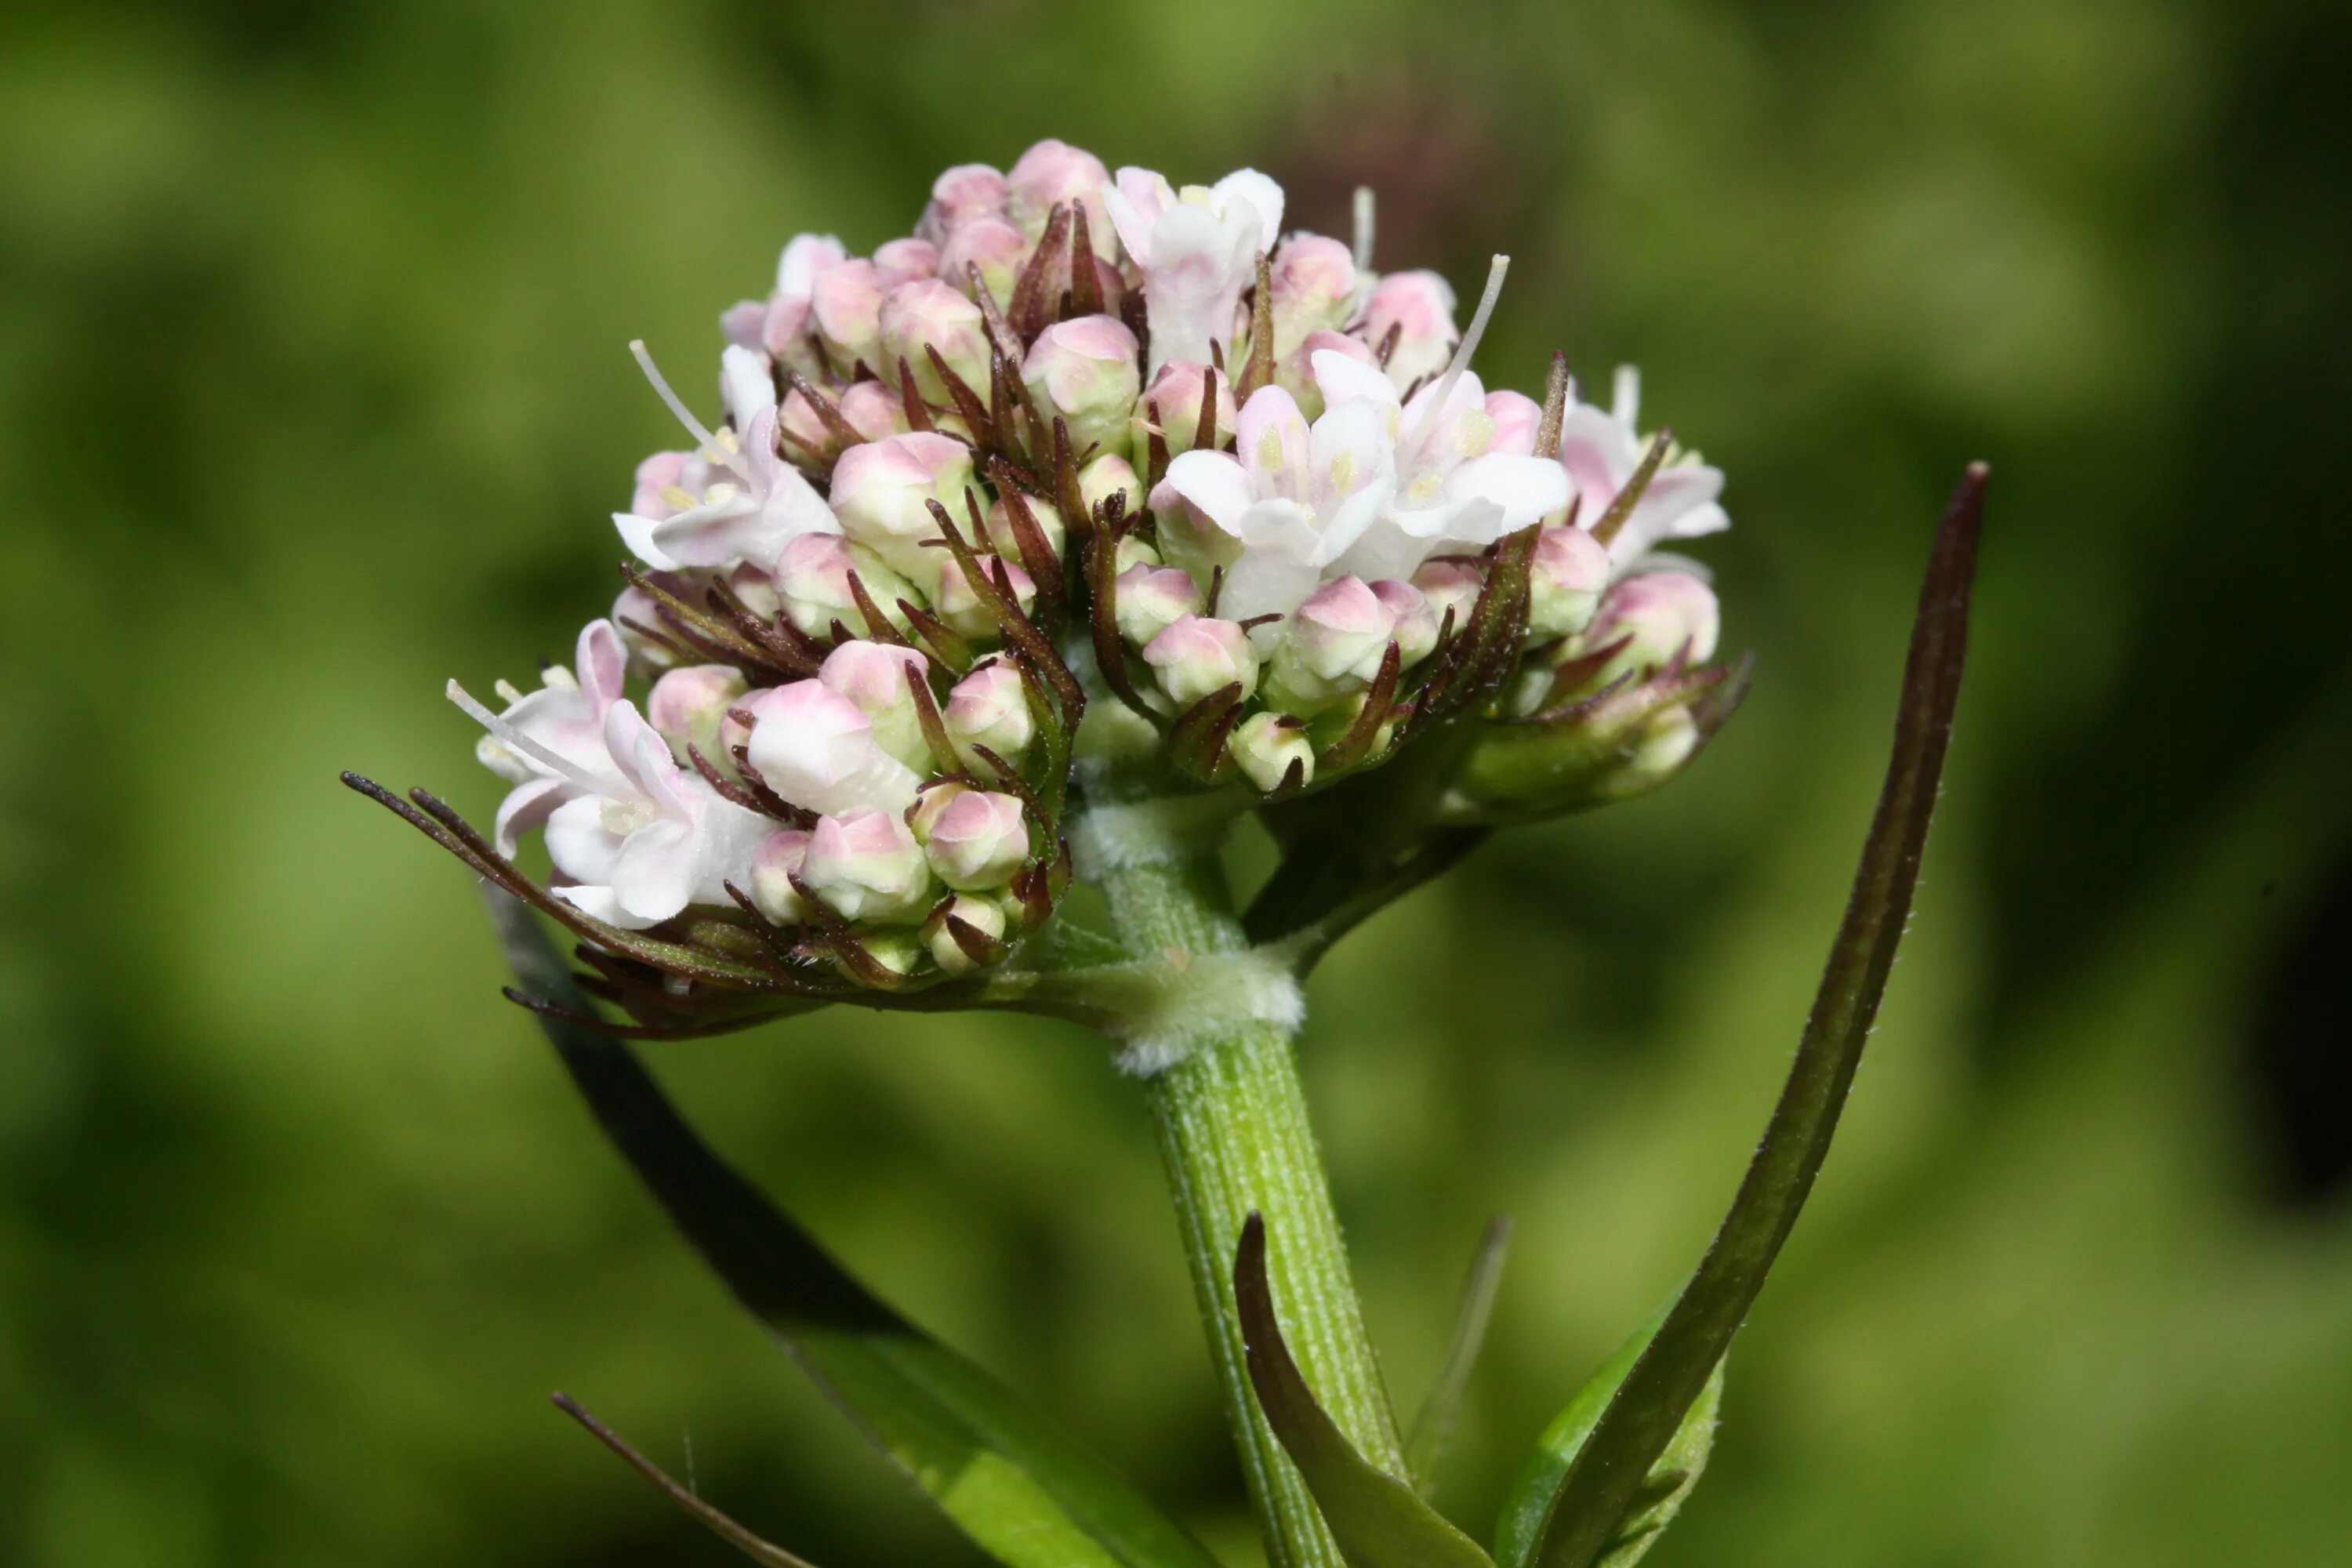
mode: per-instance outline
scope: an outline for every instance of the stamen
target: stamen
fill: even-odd
[[[446,698],[502,742],[593,794],[608,796],[616,793],[613,781],[598,779],[531,738],[479,703],[453,679],[448,682],[445,691]]]
[[[1366,185],[1356,187],[1353,195],[1353,232],[1352,258],[1355,268],[1360,272],[1370,270],[1374,250],[1375,225],[1375,200],[1373,189]]]
[[[1433,428],[1453,391],[1466,370],[1488,324],[1508,269],[1510,259],[1506,254],[1494,256],[1486,286],[1470,324],[1437,386],[1434,395],[1401,452],[1417,452]]]
[[[673,415],[696,439],[698,448],[709,451],[756,491],[757,486],[733,443],[724,443],[698,419],[660,373],[643,341],[633,339],[628,346],[646,377]]]
[[[1638,417],[1641,392],[1641,378],[1638,367],[1630,364],[1616,367],[1612,390],[1612,417],[1631,427],[1638,428]]]

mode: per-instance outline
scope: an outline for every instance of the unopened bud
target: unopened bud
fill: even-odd
[[[1300,233],[1284,240],[1273,258],[1270,275],[1275,356],[1278,363],[1295,357],[1309,333],[1343,328],[1352,313],[1359,281],[1349,246],[1333,238]]]
[[[1019,230],[998,217],[982,217],[962,226],[945,242],[940,258],[941,279],[969,292],[971,269],[977,268],[982,286],[1000,309],[1009,306],[1031,243]]]
[[[896,605],[915,593],[912,587],[870,552],[835,534],[803,534],[787,546],[779,559],[773,580],[784,614],[794,627],[809,637],[829,639],[835,622],[873,637],[885,629],[869,624],[849,583],[853,572],[887,626],[898,626],[904,617]]]
[[[1243,628],[1235,622],[1188,614],[1165,627],[1143,648],[1142,657],[1154,668],[1163,690],[1181,707],[1188,708],[1225,687],[1238,683],[1244,700],[1255,689],[1259,662]]]
[[[666,669],[678,662],[677,649],[665,640],[656,640],[666,629],[655,596],[633,583],[620,593],[613,605],[609,618],[617,630],[632,662],[642,669]],[[651,574],[656,581],[671,576],[667,574]]]
[[[846,920],[894,923],[918,921],[932,903],[933,885],[926,857],[904,822],[891,811],[866,810],[820,816],[807,846],[800,877],[810,891]]]
[[[940,563],[939,583],[931,609],[957,634],[978,644],[994,645],[1003,635],[999,619],[970,581],[960,563],[950,558]],[[1034,605],[1036,591],[1034,580],[1023,567],[1001,558],[983,555],[979,558],[982,568],[1001,592],[1008,584],[1016,607],[1025,615]]]
[[[925,547],[924,542],[940,538],[940,530],[927,503],[940,501],[960,530],[968,526],[962,495],[974,479],[970,449],[952,438],[934,432],[913,432],[849,448],[838,460],[832,478],[830,503],[845,533],[929,594],[937,584],[944,551]]]
[[[646,703],[645,717],[653,729],[667,740],[679,762],[686,763],[688,746],[696,747],[713,765],[729,766],[729,761],[718,748],[719,733],[727,711],[745,692],[749,685],[738,669],[726,665],[702,665],[670,669],[656,682]]]
[[[1008,501],[1001,498],[991,504],[985,514],[985,527],[989,541],[999,556],[1012,563],[1025,559],[1012,524]],[[1067,531],[1058,508],[1034,496],[1024,496],[1021,498],[1048,547],[1058,561],[1064,555]]]
[[[811,810],[836,813],[862,809],[899,811],[915,800],[920,781],[916,773],[877,743],[872,721],[855,703],[817,680],[803,680],[763,692],[747,703],[753,723],[746,752],[750,761],[769,786],[786,800]]]
[[[1122,537],[1114,549],[1114,574],[1122,574],[1136,565],[1159,566],[1163,563],[1161,556],[1152,543],[1131,532]]]
[[[940,253],[936,245],[925,238],[918,237],[895,239],[877,247],[873,260],[886,288],[893,289],[908,282],[935,278],[939,270]]]
[[[869,442],[908,431],[903,399],[894,381],[870,380],[855,383],[842,392],[836,402],[845,421]]]
[[[806,917],[805,904],[791,879],[802,873],[812,835],[805,830],[785,829],[770,835],[755,850],[751,868],[749,893],[758,911],[776,925],[798,924]]]
[[[950,167],[934,181],[930,199],[917,225],[917,234],[937,245],[946,247],[953,236],[976,220],[998,216],[1003,207],[1007,191],[1005,177],[991,165],[972,163]]]
[[[967,766],[978,767],[984,762],[974,748],[984,748],[1008,763],[1015,761],[1034,738],[1035,723],[1024,681],[1012,665],[993,658],[963,678],[950,690],[942,716],[951,744]]]
[[[1006,174],[1005,216],[1033,240],[1042,233],[1056,203],[1078,203],[1085,205],[1094,246],[1107,257],[1117,242],[1100,195],[1109,174],[1102,163],[1091,153],[1050,138],[1030,147]]]
[[[1066,420],[1073,449],[1082,454],[1091,447],[1108,455],[1124,451],[1129,437],[1128,424],[1140,387],[1137,341],[1132,331],[1115,317],[1097,315],[1072,319],[1049,326],[1031,346],[1022,366],[1023,380],[1047,419],[1058,413]]]
[[[1411,584],[1421,591],[1443,632],[1450,614],[1453,635],[1465,629],[1484,586],[1484,577],[1475,565],[1463,559],[1445,557],[1430,560],[1415,570]]]
[[[884,299],[879,311],[879,332],[884,361],[877,368],[887,380],[896,383],[898,364],[903,360],[911,370],[917,387],[926,401],[944,404],[950,399],[947,384],[926,350],[933,349],[967,387],[986,387],[992,348],[982,311],[974,302],[946,280],[927,279],[900,285]]]
[[[1581,632],[1592,620],[1602,592],[1607,587],[1611,566],[1607,548],[1580,526],[1558,526],[1542,529],[1531,563],[1528,631],[1531,640],[1539,641]]]
[[[1702,664],[1715,653],[1719,633],[1719,605],[1711,588],[1691,574],[1673,571],[1640,574],[1622,579],[1606,592],[1593,618],[1580,638],[1580,647],[1594,651],[1623,638],[1631,639],[1593,679],[1594,685],[1604,685],[1622,673],[1661,668],[1680,657],[1690,665]]]
[[[1285,700],[1316,709],[1366,689],[1377,675],[1397,621],[1396,614],[1363,580],[1349,575],[1322,585],[1297,607],[1276,646],[1270,682]]]
[[[988,899],[959,894],[939,911],[938,918],[928,926],[927,944],[934,961],[943,973],[950,976],[961,975],[975,967],[976,961],[966,952],[946,922],[951,918],[993,942],[1003,939],[1008,924],[1003,908]]]
[[[1080,493],[1091,514],[1114,494],[1124,496],[1124,514],[1132,518],[1143,509],[1143,489],[1140,479],[1127,458],[1117,455],[1102,455],[1084,465],[1079,471]]]
[[[1542,406],[1526,395],[1509,389],[1487,393],[1483,410],[1492,423],[1493,434],[1486,449],[1491,453],[1532,457],[1542,417]]]
[[[1297,767],[1301,784],[1312,781],[1315,764],[1314,749],[1300,721],[1280,712],[1262,711],[1243,721],[1232,734],[1228,746],[1237,765],[1261,793],[1270,793],[1283,784],[1294,766]]]
[[[1205,598],[1193,578],[1181,570],[1139,563],[1121,573],[1115,582],[1114,608],[1116,625],[1122,638],[1139,648],[1150,643],[1177,621],[1202,613]]]
[[[1334,331],[1318,331],[1308,333],[1292,356],[1276,362],[1276,384],[1291,394],[1303,416],[1310,422],[1319,417],[1328,408],[1324,392],[1314,369],[1315,355],[1326,353],[1338,353],[1351,361],[1377,369],[1377,361],[1372,350],[1356,338]]]
[[[1444,368],[1458,339],[1454,319],[1455,293],[1442,277],[1431,270],[1393,273],[1381,278],[1370,295],[1360,332],[1364,342],[1377,351],[1394,331],[1397,338],[1383,365],[1391,382],[1402,389]]]
[[[955,795],[929,825],[923,847],[934,872],[950,888],[963,892],[1001,888],[1022,868],[1030,854],[1030,837],[1020,799],[1010,795],[968,789]]]
[[[1158,369],[1142,396],[1132,437],[1137,450],[1142,450],[1151,428],[1159,429],[1171,457],[1194,448],[1204,395],[1212,398],[1213,447],[1221,447],[1234,437],[1238,412],[1229,378],[1213,367],[1181,360],[1169,360]]]
[[[879,268],[870,260],[855,259],[826,268],[817,275],[812,287],[810,319],[836,370],[845,374],[857,362],[879,368],[879,311],[887,289]]]
[[[1426,595],[1409,583],[1391,579],[1372,582],[1371,590],[1396,618],[1392,637],[1398,646],[1401,669],[1412,668],[1434,649],[1440,623]]]
[[[925,679],[929,664],[922,654],[909,648],[869,641],[851,641],[839,645],[824,658],[817,678],[825,687],[853,702],[872,722],[875,741],[899,762],[926,772],[933,761],[922,730],[911,682]]]

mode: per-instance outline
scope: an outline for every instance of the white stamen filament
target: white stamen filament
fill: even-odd
[[[1370,271],[1374,251],[1375,224],[1375,200],[1373,189],[1367,185],[1356,187],[1353,195],[1353,230],[1352,258],[1355,268],[1361,273]]]
[[[1441,416],[1453,391],[1466,370],[1488,324],[1508,269],[1510,259],[1506,254],[1494,256],[1486,286],[1470,324],[1422,416],[1400,452],[1417,454]]]
[[[747,486],[757,491],[756,482],[740,458],[740,448],[733,443],[722,444],[716,435],[698,419],[660,373],[643,341],[632,339],[629,347],[642,372],[672,414],[696,439],[698,447],[714,456],[743,479]]]
[[[1612,417],[1631,427],[1637,427],[1641,389],[1641,378],[1638,367],[1626,363],[1616,368],[1612,390]]]
[[[446,688],[446,698],[508,746],[530,757],[592,794],[606,795],[635,794],[612,779],[600,780],[529,736],[505,720],[489,710],[452,679]]]

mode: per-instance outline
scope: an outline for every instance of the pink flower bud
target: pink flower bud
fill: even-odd
[[[908,809],[906,817],[918,842],[927,842],[932,828],[948,806],[960,795],[967,792],[971,786],[957,782],[942,781],[925,785],[913,806]]]
[[[1376,676],[1396,624],[1396,614],[1363,580],[1349,575],[1322,585],[1301,604],[1285,628],[1276,650],[1272,682],[1284,699],[1310,710],[1366,689]]]
[[[810,637],[828,637],[836,620],[851,630],[877,636],[883,628],[868,625],[848,582],[853,571],[887,625],[897,625],[901,617],[895,608],[900,599],[913,597],[914,588],[871,553],[838,535],[803,534],[787,546],[779,560],[773,580],[784,613],[793,626]]]
[[[1274,351],[1277,361],[1291,358],[1310,332],[1342,329],[1352,313],[1358,281],[1349,247],[1333,238],[1308,234],[1297,234],[1283,241],[1272,260],[1271,275]]]
[[[751,727],[735,715],[750,713],[771,689],[754,689],[740,696],[722,717],[715,740],[716,752],[709,754],[709,760],[731,774],[735,768],[735,752],[738,747],[748,748]]]
[[[927,944],[935,963],[949,976],[959,976],[975,967],[974,960],[967,953],[945,922],[951,918],[991,939],[1003,940],[1008,925],[1003,907],[987,899],[959,893],[940,912],[940,918],[928,928]]]
[[[1528,633],[1537,641],[1580,632],[1591,622],[1602,591],[1607,587],[1611,570],[1608,549],[1580,526],[1554,526],[1541,530],[1531,565]]]
[[[963,892],[1000,888],[1027,861],[1031,841],[1019,798],[1008,795],[968,789],[953,797],[930,825],[924,848],[934,872],[950,888]]]
[[[987,538],[998,555],[1012,563],[1024,559],[1011,520],[1007,503],[1001,498],[990,505],[984,516]],[[1066,540],[1066,529],[1058,509],[1035,496],[1023,496],[1028,510],[1056,559],[1063,557]]]
[[[1150,644],[1177,621],[1201,613],[1205,602],[1200,587],[1189,574],[1177,569],[1139,563],[1120,573],[1115,583],[1114,611],[1118,633],[1128,643],[1139,648]]]
[[[729,761],[717,748],[718,734],[727,710],[744,694],[749,685],[739,670],[726,665],[700,665],[670,669],[655,683],[646,704],[645,718],[669,743],[679,762],[686,763],[688,746],[696,747],[713,765],[729,766]]]
[[[1116,247],[1116,237],[1102,202],[1101,190],[1109,178],[1105,165],[1093,154],[1050,138],[1034,144],[1013,166],[1006,175],[1005,216],[1032,239],[1043,232],[1055,204],[1074,202],[1085,205],[1092,240],[1098,253],[1108,257]]]
[[[853,641],[840,644],[823,660],[817,679],[827,688],[852,701],[872,722],[875,741],[896,759],[919,771],[928,771],[934,761],[923,735],[911,682],[927,679],[928,660],[914,649],[869,641]]]
[[[1238,413],[1230,379],[1210,366],[1181,360],[1169,360],[1154,374],[1139,403],[1133,438],[1137,451],[1143,449],[1153,412],[1171,457],[1194,447],[1204,392],[1209,390],[1213,404],[1213,446],[1222,447],[1234,437]]]
[[[1438,618],[1426,595],[1408,583],[1391,579],[1371,583],[1371,590],[1397,618],[1392,637],[1399,647],[1401,668],[1410,668],[1433,650],[1439,629]]]
[[[1450,612],[1453,636],[1466,628],[1484,584],[1483,574],[1475,563],[1459,558],[1443,557],[1428,561],[1415,571],[1411,584],[1421,591],[1443,632]]]
[[[855,703],[817,680],[803,680],[761,693],[747,707],[754,721],[747,749],[750,762],[772,789],[791,803],[816,811],[901,810],[916,799],[919,776],[877,742],[872,721]]]
[[[1035,721],[1024,683],[1013,666],[995,658],[973,669],[951,689],[942,715],[951,742],[967,766],[978,767],[985,763],[972,748],[984,747],[1009,763],[1016,761],[1034,738]]]
[[[894,381],[871,380],[855,383],[843,391],[835,401],[845,419],[869,442],[908,431],[902,397]]]
[[[1134,534],[1129,534],[1120,539],[1114,551],[1114,574],[1123,574],[1132,567],[1139,565],[1156,567],[1164,563],[1162,558],[1153,544]]]
[[[1711,588],[1691,574],[1670,571],[1641,574],[1620,580],[1601,598],[1598,613],[1578,640],[1581,649],[1598,649],[1630,635],[1631,641],[1594,679],[1600,685],[1625,671],[1661,668],[1681,654],[1693,666],[1714,655],[1719,634],[1719,605]]]
[[[1313,368],[1314,355],[1329,351],[1367,365],[1378,365],[1373,351],[1357,339],[1337,331],[1318,331],[1307,333],[1294,354],[1276,363],[1276,384],[1290,393],[1305,418],[1311,422],[1326,412],[1326,398]]]
[[[618,631],[632,663],[642,669],[665,669],[677,662],[675,648],[648,637],[640,626],[659,634],[664,628],[654,596],[632,584],[615,598],[609,617]],[[654,574],[656,580],[672,575],[667,574]]]
[[[1079,474],[1080,492],[1090,512],[1115,493],[1125,496],[1125,514],[1131,517],[1142,510],[1143,489],[1139,477],[1127,458],[1115,455],[1103,455],[1082,466]]]
[[[1402,389],[1445,367],[1459,336],[1454,321],[1454,292],[1442,277],[1429,270],[1387,274],[1372,289],[1358,335],[1376,352],[1393,328],[1399,335],[1384,366],[1392,383]]]
[[[867,810],[820,816],[807,847],[800,876],[812,893],[846,920],[908,924],[922,918],[933,900],[933,884],[924,854],[904,822],[889,811]]]
[[[903,237],[887,242],[876,249],[873,259],[886,288],[894,289],[913,281],[933,279],[939,273],[940,251],[935,244],[922,237]]]
[[[1030,242],[1017,228],[997,217],[982,217],[961,226],[945,243],[940,256],[940,273],[941,279],[969,293],[971,268],[978,268],[983,285],[1000,309],[1009,305],[1022,268],[1028,255]]]
[[[1056,413],[1067,419],[1071,443],[1082,454],[1091,447],[1108,454],[1123,451],[1128,438],[1128,423],[1140,387],[1137,341],[1132,331],[1114,316],[1099,315],[1072,319],[1048,327],[1031,346],[1021,367],[1024,381],[1047,420]]]
[[[917,225],[917,235],[944,247],[950,242],[951,237],[976,220],[994,217],[1002,214],[1007,192],[1005,177],[991,165],[972,163],[953,166],[942,173],[933,184],[930,200]]]
[[[931,609],[957,633],[970,640],[991,647],[1000,639],[1003,631],[995,616],[971,584],[960,564],[951,558],[940,563],[939,584]],[[1015,604],[1025,614],[1034,605],[1036,590],[1033,578],[1018,564],[998,558],[982,557],[982,564],[993,583],[1001,567],[1004,581],[1010,584]]]
[[[850,540],[870,550],[893,569],[929,593],[937,583],[945,550],[925,548],[923,542],[941,537],[927,502],[941,502],[961,531],[969,528],[962,493],[974,479],[970,449],[953,438],[932,432],[913,432],[852,447],[840,456],[832,478],[830,505]]]
[[[1158,634],[1142,650],[1143,659],[1153,668],[1163,689],[1181,707],[1188,707],[1231,684],[1238,683],[1244,700],[1255,689],[1259,663],[1244,629],[1235,622],[1188,614]]]
[[[1483,408],[1495,431],[1486,450],[1493,453],[1532,457],[1542,416],[1542,406],[1526,395],[1504,389],[1487,394]]]
[[[1277,712],[1262,710],[1239,723],[1229,739],[1229,750],[1241,771],[1261,793],[1269,793],[1282,784],[1294,764],[1299,768],[1302,784],[1312,781],[1315,764],[1314,749],[1300,721]]]
[[[761,843],[752,858],[748,892],[760,913],[777,925],[799,924],[805,918],[805,905],[791,880],[802,872],[812,834],[804,830],[786,829],[772,834]]]
[[[985,389],[990,367],[990,342],[982,314],[973,301],[945,280],[928,279],[901,285],[887,295],[880,308],[879,329],[883,363],[874,368],[895,385],[902,359],[912,372],[918,388],[926,401],[943,404],[950,400],[946,384],[926,349],[934,349],[968,387]]]
[[[860,361],[876,369],[880,357],[878,338],[880,305],[887,290],[880,268],[872,261],[857,259],[827,268],[815,277],[811,294],[811,319],[837,372],[845,373]]]

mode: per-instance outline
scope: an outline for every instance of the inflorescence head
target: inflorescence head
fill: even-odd
[[[1085,780],[1286,800],[1379,766],[1436,729],[1455,732],[1438,808],[1451,824],[1482,826],[1622,799],[1674,774],[1730,711],[1740,681],[1713,665],[1718,609],[1700,569],[1655,547],[1725,529],[1720,472],[1637,426],[1638,382],[1621,372],[1608,409],[1583,403],[1557,355],[1545,399],[1486,387],[1469,364],[1506,270],[1499,257],[1465,333],[1443,278],[1370,270],[1370,199],[1359,196],[1355,245],[1282,228],[1284,193],[1255,170],[1186,187],[1047,141],[1003,173],[971,164],[941,174],[913,233],[859,258],[831,236],[800,235],[784,248],[772,294],[723,313],[717,422],[706,425],[639,344],[631,346],[689,444],[645,459],[615,527],[629,553],[619,601],[581,634],[576,658],[494,711],[452,685],[452,697],[485,727],[479,756],[513,785],[487,838],[427,795],[401,799],[355,780],[482,872],[572,927],[601,994],[653,1030],[689,1033],[827,999],[901,998],[971,980],[1048,920],[1073,874],[1062,823]],[[541,830],[553,871],[542,885],[514,868],[520,836]]]

